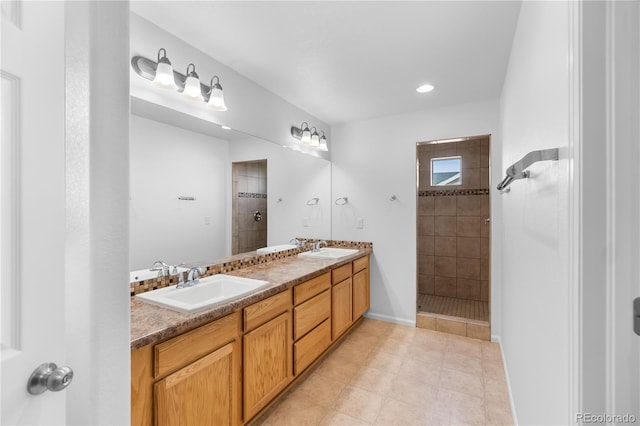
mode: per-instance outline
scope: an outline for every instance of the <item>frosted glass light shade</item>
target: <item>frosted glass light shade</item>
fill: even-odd
[[[227,109],[224,99],[224,94],[222,88],[212,87],[210,97],[208,103],[209,107],[216,111],[226,111]]]
[[[311,142],[311,133],[309,129],[307,128],[306,128],[302,130],[301,143],[306,144],[310,144]]]
[[[186,97],[192,100],[204,101],[201,90],[200,86],[200,82],[198,78],[193,76],[190,76],[186,78],[184,90],[183,92]]]
[[[318,149],[320,151],[328,151],[327,140],[325,136],[322,136],[320,139]]]
[[[170,63],[162,62],[157,63],[156,73],[154,79],[152,82],[157,87],[165,89],[176,90],[178,86],[176,85],[175,81],[172,67]]]
[[[314,131],[311,135],[310,139],[310,143],[312,147],[318,147],[320,143],[320,139],[318,134],[314,129]]]

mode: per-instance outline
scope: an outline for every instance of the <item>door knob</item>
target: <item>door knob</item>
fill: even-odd
[[[54,363],[44,363],[35,370],[30,377],[27,386],[28,392],[33,395],[38,395],[48,390],[55,392],[65,389],[71,382],[73,378],[73,370],[69,367],[59,367]]]

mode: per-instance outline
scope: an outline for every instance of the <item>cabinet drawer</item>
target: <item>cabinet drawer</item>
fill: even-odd
[[[331,320],[327,319],[321,324],[304,337],[294,344],[294,367],[296,375],[303,371],[328,348],[331,343]]]
[[[291,289],[278,294],[256,303],[244,309],[244,332],[249,331],[263,324],[287,310],[291,307]]]
[[[154,347],[154,378],[161,377],[168,373],[175,371],[226,344],[238,337],[239,333],[239,326],[240,314],[237,312],[198,328],[167,341],[159,344]]]
[[[357,259],[353,261],[353,272],[354,274],[368,267],[369,263],[369,258],[368,256],[364,256],[364,257]]]
[[[298,285],[294,287],[294,305],[297,305],[307,300],[331,287],[331,273],[329,272]]]
[[[331,291],[328,289],[321,294],[316,296],[302,304],[294,308],[294,339],[296,340],[303,336],[331,315]]]
[[[332,284],[336,284],[346,279],[352,275],[352,263],[347,264],[332,270]]]

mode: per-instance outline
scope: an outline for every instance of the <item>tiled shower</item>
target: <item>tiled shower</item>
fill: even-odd
[[[267,160],[255,160],[257,161],[236,162],[232,163],[232,192],[233,196],[232,207],[232,255],[256,250],[267,245]]]
[[[417,156],[419,176],[417,208],[417,251],[418,313],[427,313],[429,328],[436,328],[436,318],[440,318],[440,322],[457,329],[457,334],[467,334],[467,324],[486,325],[483,335],[488,334],[490,282],[490,244],[489,135],[452,142],[432,142],[418,143]]]

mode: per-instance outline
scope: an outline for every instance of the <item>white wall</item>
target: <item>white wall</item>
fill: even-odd
[[[268,213],[267,244],[272,245],[287,243],[294,237],[331,239],[331,163],[324,159],[312,156],[260,140],[250,139],[230,143],[230,162],[267,159],[267,205]],[[318,204],[313,206],[307,206],[307,201],[316,197],[320,198]],[[229,210],[228,218],[232,218]]]
[[[135,270],[150,268],[155,260],[162,260],[171,265],[218,259],[229,254],[230,229],[227,225],[227,209],[229,202],[227,187],[231,185],[228,171],[230,167],[227,141],[200,134],[151,120],[131,115],[130,142],[130,269]],[[180,201],[177,196],[195,197],[195,201]]]
[[[379,118],[337,126],[332,129],[333,147],[332,198],[347,196],[350,202],[343,207],[333,206],[332,217],[333,239],[371,241],[374,245],[371,267],[371,305],[370,316],[406,324],[415,324],[416,302],[416,142],[486,134],[491,134],[492,187],[501,179],[502,169],[500,162],[499,107],[497,101],[490,100],[462,105]],[[496,260],[500,258],[499,236],[500,225],[492,227],[492,320],[493,334],[500,334],[500,269]],[[493,191],[491,200],[493,221],[500,222],[500,198]],[[358,218],[365,220],[363,229],[356,228]],[[392,195],[397,195],[397,201],[389,201]]]
[[[503,304],[502,342],[518,423],[523,424],[567,424],[570,405],[570,373],[569,356],[570,328],[569,281],[568,168],[567,151],[569,132],[569,2],[523,2],[501,99],[503,165],[508,166],[532,150],[560,147],[560,161],[539,163],[530,168],[532,178],[513,182],[511,193],[502,195],[502,252]]]

